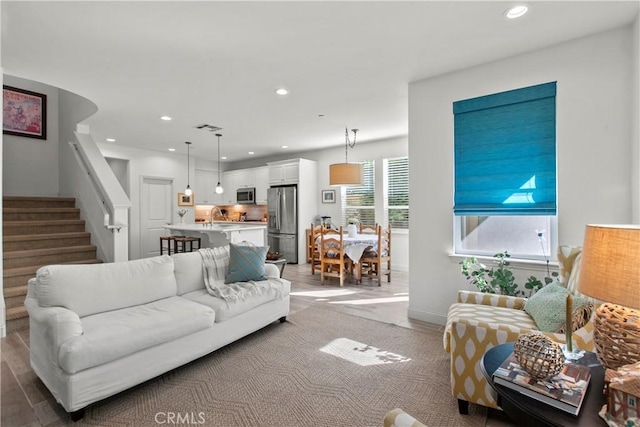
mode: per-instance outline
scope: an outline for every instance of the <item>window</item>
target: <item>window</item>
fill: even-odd
[[[507,249],[513,257],[542,258],[551,255],[551,249],[556,243],[557,228],[556,223],[556,82],[455,102],[454,101],[455,151],[455,182],[454,213],[456,217],[456,252],[492,255]],[[543,236],[540,240],[537,232],[542,232]]]
[[[385,224],[390,224],[393,229],[409,229],[409,161],[407,156],[401,158],[385,159],[383,163],[385,176],[384,180],[385,186]]]
[[[350,219],[356,219],[363,224],[375,224],[375,202],[374,161],[364,162],[364,180],[362,186],[355,186],[343,187],[344,195],[342,199],[343,221],[343,225],[346,225]]]

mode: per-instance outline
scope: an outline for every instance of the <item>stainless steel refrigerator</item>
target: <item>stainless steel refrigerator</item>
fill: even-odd
[[[268,189],[268,242],[271,252],[279,252],[290,263],[298,263],[298,255],[297,251],[298,247],[297,206],[297,191],[296,186],[283,186],[281,187],[273,187]]]

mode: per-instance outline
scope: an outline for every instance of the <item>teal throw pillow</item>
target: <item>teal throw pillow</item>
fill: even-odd
[[[539,290],[525,302],[524,310],[532,317],[540,331],[547,332],[558,332],[563,331],[566,321],[566,298],[569,292],[568,290],[558,283],[552,283]],[[587,298],[577,295],[572,295],[572,318],[576,318],[576,313],[582,312],[592,306]]]
[[[229,269],[225,279],[225,283],[230,283],[252,281],[256,281],[265,279],[265,270],[264,266],[269,246],[264,247],[243,245],[230,244],[230,252]]]

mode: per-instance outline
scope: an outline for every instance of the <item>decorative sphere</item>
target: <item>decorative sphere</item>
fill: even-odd
[[[564,362],[564,357],[561,346],[542,333],[533,331],[519,336],[514,344],[514,354],[516,359],[523,369],[535,379],[544,380],[561,372]]]

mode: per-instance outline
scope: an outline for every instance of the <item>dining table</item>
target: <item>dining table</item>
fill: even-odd
[[[355,264],[358,264],[364,252],[368,249],[377,246],[378,240],[377,234],[361,233],[353,235],[349,235],[348,233],[343,233],[342,241],[345,255],[350,259],[352,263],[351,274],[355,276],[356,280],[360,281],[359,273],[361,268],[355,268]],[[316,243],[319,247],[321,243],[321,237],[317,237]]]
[[[349,236],[348,234],[344,234],[343,239],[344,253],[357,265],[365,250],[377,246],[378,238],[377,234],[357,234],[353,236]]]

